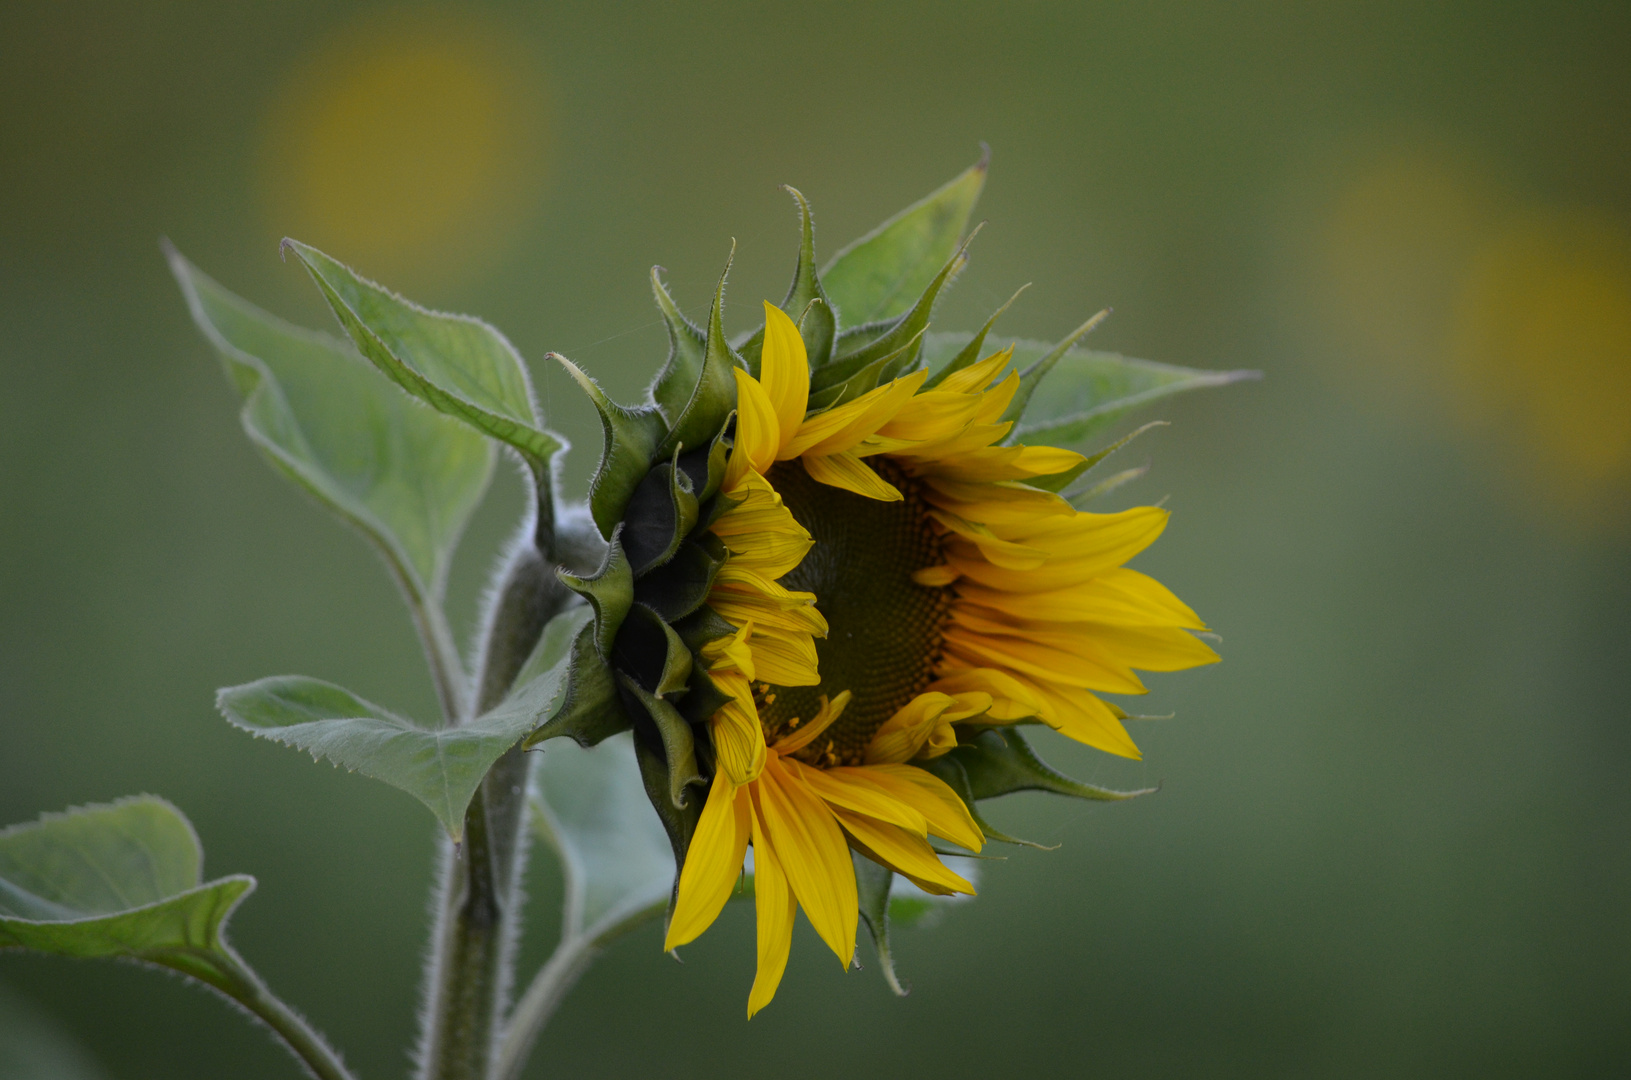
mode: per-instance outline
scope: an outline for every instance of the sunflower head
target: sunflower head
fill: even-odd
[[[946,247],[930,266],[900,238],[941,192],[840,253],[824,276],[868,304],[835,302],[817,271],[809,204],[793,190],[801,238],[792,284],[781,304],[764,303],[764,325],[733,342],[724,335],[722,276],[703,328],[682,315],[654,270],[651,283],[670,338],[669,355],[640,406],[613,403],[587,374],[558,356],[598,409],[605,439],[588,506],[607,549],[594,575],[560,575],[594,610],[577,638],[564,702],[528,743],[565,735],[588,745],[632,727],[646,789],[672,840],[679,869],[666,946],[686,944],[713,922],[739,878],[752,846],[761,956],[749,1013],[769,1002],[785,964],[794,910],[800,909],[847,966],[863,905],[875,937],[883,933],[877,905],[860,894],[897,875],[934,894],[973,891],[939,856],[1007,838],[977,818],[976,799],[1028,787],[1096,798],[1121,797],[1072,783],[1038,761],[1015,725],[1042,724],[1117,755],[1138,756],[1117,707],[1097,695],[1144,692],[1135,670],[1174,670],[1216,660],[1195,614],[1155,581],[1122,565],[1159,535],[1167,514],[1149,506],[1108,515],[1083,512],[1061,492],[1101,457],[1016,441],[1016,429],[1039,382],[1097,318],[1020,372],[1009,349],[985,349],[993,318],[931,359],[927,334],[936,300],[966,262],[968,197]],[[859,258],[884,238],[898,258]],[[952,183],[979,189],[984,162]]]

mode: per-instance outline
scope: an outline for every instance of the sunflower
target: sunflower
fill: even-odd
[[[768,302],[759,379],[736,369],[738,416],[723,492],[737,503],[712,526],[730,554],[708,597],[710,606],[740,630],[703,648],[710,672],[732,697],[708,722],[718,765],[681,877],[664,948],[691,942],[717,918],[742,871],[746,848],[753,846],[760,957],[748,1015],[768,1004],[785,969],[797,907],[847,967],[852,960],[859,914],[850,847],[933,893],[973,893],[969,883],[942,864],[927,839],[932,834],[977,853],[984,837],[953,788],[910,762],[942,755],[958,744],[953,725],[1038,718],[1070,736],[1113,753],[1138,756],[1116,709],[1091,691],[1143,692],[1133,669],[1174,670],[1217,660],[1215,653],[1186,630],[1204,628],[1196,616],[1156,581],[1120,565],[1159,536],[1167,515],[1154,507],[1107,515],[1086,513],[1024,480],[1068,471],[1085,458],[1051,447],[997,446],[1013,425],[999,422],[1019,386],[1004,349],[925,390],[926,370],[894,380],[833,409],[807,414],[811,373],[798,327]]]
[[[959,248],[908,311],[884,321],[843,329],[815,271],[809,208],[796,192],[804,233],[793,286],[781,306],[766,303],[764,328],[732,346],[722,331],[723,278],[704,330],[683,319],[654,272],[653,287],[670,332],[671,354],[644,407],[614,404],[589,377],[564,360],[603,418],[606,448],[591,490],[590,511],[608,546],[595,575],[560,574],[594,609],[575,644],[569,686],[560,707],[527,744],[566,734],[588,745],[631,726],[647,791],[673,842],[678,872],[664,948],[690,943],[715,921],[740,881],[750,846],[758,924],[758,968],[747,1006],[750,1017],[771,1001],[788,961],[794,915],[799,908],[846,968],[852,961],[861,909],[855,859],[867,860],[935,895],[972,894],[973,885],[940,860],[942,853],[979,852],[988,839],[1009,840],[979,819],[973,800],[1027,787],[1109,798],[1046,769],[1014,727],[1039,723],[1108,753],[1137,758],[1121,709],[1097,695],[1144,693],[1138,671],[1176,671],[1219,659],[1194,633],[1205,624],[1163,585],[1123,565],[1161,535],[1168,513],[1152,506],[1105,514],[1082,511],[1058,492],[1101,456],[1013,442],[1015,422],[1046,363],[1015,372],[1012,346],[980,356],[990,322],[932,374],[924,362],[923,337],[937,294],[964,264]],[[978,775],[991,762],[1023,777],[995,788]]]

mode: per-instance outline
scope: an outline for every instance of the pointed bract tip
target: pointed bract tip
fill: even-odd
[[[973,169],[983,172],[988,171],[991,157],[991,152],[990,145],[983,140],[979,142],[980,152],[980,157]]]

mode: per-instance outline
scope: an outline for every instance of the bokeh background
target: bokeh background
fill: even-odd
[[[1153,681],[1137,764],[1048,740],[1050,755],[1088,780],[1162,786],[1158,795],[1112,807],[1017,796],[989,809],[999,826],[1061,846],[988,865],[981,896],[896,942],[911,997],[892,1000],[875,970],[842,975],[805,926],[775,1006],[746,1024],[752,913],[738,905],[676,965],[647,926],[593,968],[542,1040],[540,1056],[568,1076],[1614,1076],[1631,1068],[1631,508],[1631,8],[1622,3],[1386,3],[382,4],[13,3],[0,20],[0,822],[145,790],[169,796],[198,824],[213,872],[254,872],[262,886],[234,922],[240,949],[372,1078],[406,1073],[434,823],[408,796],[232,731],[212,712],[212,689],[284,671],[329,678],[401,711],[435,715],[407,620],[371,552],[270,472],[239,433],[235,396],[190,321],[157,249],[162,234],[229,287],[298,322],[331,325],[305,275],[276,256],[285,233],[310,241],[429,305],[486,316],[535,361],[559,349],[630,399],[664,353],[645,275],[656,261],[695,314],[736,238],[735,327],[791,273],[796,224],[780,182],[809,194],[825,254],[994,149],[975,261],[939,314],[939,328],[972,327],[1022,282],[1035,282],[1002,329],[1055,338],[1104,304],[1117,311],[1094,345],[1197,367],[1259,367],[1267,379],[1171,402],[1122,460],[1154,467],[1120,502],[1169,500],[1173,526],[1137,565],[1167,581],[1222,633],[1223,665]],[[0,956],[0,1043],[77,1078],[290,1077],[294,1065],[216,998],[134,967]],[[506,473],[468,536],[452,586],[453,619],[469,626],[483,574],[521,499]],[[585,476],[599,438],[574,390],[537,364],[541,397]],[[538,868],[532,956],[556,927],[559,882]]]

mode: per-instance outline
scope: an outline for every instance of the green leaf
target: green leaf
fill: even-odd
[[[990,155],[984,153],[976,164],[933,193],[899,213],[838,253],[821,274],[822,283],[845,327],[894,317],[910,309],[956,250],[985,181]]]
[[[651,467],[656,448],[667,433],[667,426],[655,405],[637,409],[627,409],[606,396],[595,381],[570,361],[556,353],[550,353],[572,376],[591,399],[602,422],[604,441],[603,454],[590,488],[591,514],[603,537],[610,538],[630,499]]]
[[[1114,353],[1081,351],[1062,356],[1047,382],[1047,391],[1031,401],[1013,435],[1013,442],[1066,446],[1077,444],[1134,411],[1175,394],[1260,378],[1262,373],[1250,370],[1215,371],[1188,368],[1126,357]]]
[[[568,657],[574,639],[591,617],[587,608],[579,607],[553,618],[517,680],[517,689],[494,709],[461,726],[427,730],[333,684],[299,676],[272,677],[218,692],[217,705],[229,722],[257,736],[274,740],[390,784],[416,797],[432,811],[455,842],[461,841],[466,808],[492,764],[542,718],[552,714],[565,691]]]
[[[168,802],[152,796],[139,796],[108,804],[83,807],[0,830],[0,948],[18,947],[73,957],[124,957],[158,964],[214,982],[221,982],[232,967],[222,933],[226,919],[256,884],[251,876],[235,875],[203,883],[201,847],[188,820]]]
[[[537,413],[524,364],[512,345],[494,328],[473,317],[429,311],[360,276],[347,267],[311,246],[287,238],[283,245],[300,259],[363,354],[405,389],[440,410],[517,449],[533,470],[541,491],[548,493],[550,460],[567,445],[561,437],[545,429]]]
[[[534,774],[534,828],[560,855],[566,881],[563,937],[586,936],[599,939],[662,911],[675,878],[674,857],[664,829],[646,799],[630,735],[622,734],[587,750],[565,740],[550,744]]]
[[[354,349],[327,335],[292,326],[233,295],[166,244],[167,257],[197,325],[217,351],[244,400],[242,423],[248,435],[275,467],[358,528],[379,548],[406,589],[428,600],[439,599],[457,540],[487,486],[495,457],[490,441],[460,423],[421,407],[370,370]]]

